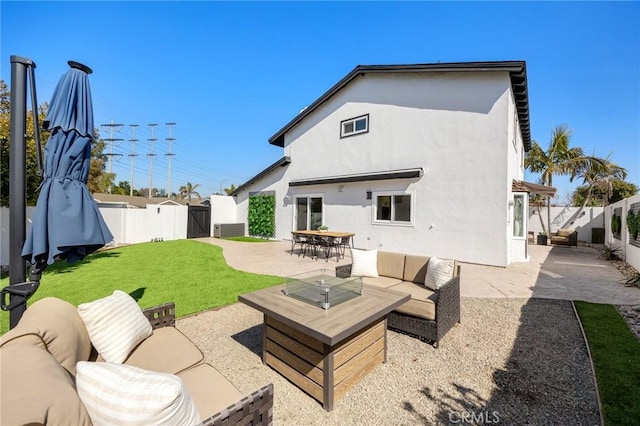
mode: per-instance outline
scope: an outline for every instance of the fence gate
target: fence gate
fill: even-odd
[[[190,205],[188,208],[187,237],[188,238],[210,237],[211,215],[211,207],[199,205],[195,206]]]

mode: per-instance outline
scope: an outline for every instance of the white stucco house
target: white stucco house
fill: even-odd
[[[290,239],[292,230],[313,229],[326,224],[331,230],[355,232],[354,247],[454,258],[466,262],[500,266],[527,260],[527,232],[528,192],[534,185],[523,183],[525,153],[531,145],[526,64],[523,60],[503,62],[481,62],[358,66],[290,121],[269,139],[269,143],[283,150],[282,158],[236,189],[236,221],[247,223],[248,201],[251,194],[268,191],[276,197],[276,239]]]

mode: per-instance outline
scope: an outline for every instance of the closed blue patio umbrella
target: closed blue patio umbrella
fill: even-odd
[[[32,271],[39,272],[57,259],[65,259],[70,263],[81,259],[112,241],[113,237],[102,217],[98,208],[86,185],[89,176],[91,153],[91,143],[94,139],[93,109],[88,75],[93,71],[89,68],[76,62],[69,61],[70,68],[62,77],[55,88],[43,126],[52,132],[44,149],[45,157],[44,176],[31,225],[28,231],[22,252],[23,258],[32,264]]]

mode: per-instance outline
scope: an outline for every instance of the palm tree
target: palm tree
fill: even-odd
[[[541,174],[541,183],[548,186],[553,186],[553,175],[569,175],[571,179],[574,179],[580,171],[586,169],[590,162],[599,163],[603,161],[595,157],[585,156],[582,148],[576,147],[570,148],[570,141],[572,134],[571,130],[565,125],[561,125],[556,127],[552,132],[550,143],[546,151],[541,148],[536,141],[532,141],[532,146],[525,159],[525,167],[532,172]],[[543,229],[550,238],[551,226],[551,215],[550,211],[551,203],[551,197],[547,195],[547,219],[548,229]]]
[[[199,201],[201,199],[201,195],[195,190],[201,185],[199,184],[192,185],[189,181],[185,186],[181,186],[179,189],[180,193],[179,192],[179,197],[182,199],[188,198],[189,202],[191,199],[192,195],[197,195]]]
[[[599,161],[588,161],[585,166],[578,171],[575,177],[583,179],[583,185],[587,185],[587,190],[582,203],[578,211],[569,218],[566,223],[570,223],[576,219],[588,204],[592,195],[592,189],[597,188],[602,189],[606,195],[605,203],[611,198],[613,191],[613,181],[618,180],[623,181],[627,175],[626,169],[617,165],[609,160],[610,155]]]

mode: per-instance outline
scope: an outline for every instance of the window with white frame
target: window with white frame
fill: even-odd
[[[374,198],[373,219],[374,223],[379,223],[402,224],[407,225],[412,224],[413,198],[411,194],[403,193],[377,193]]]
[[[513,237],[524,237],[525,220],[524,213],[525,202],[524,198],[525,194],[513,194],[514,201],[513,210]]]
[[[341,121],[341,127],[340,134],[341,138],[342,138],[368,132],[369,128],[369,115],[367,114],[365,115]]]
[[[296,196],[295,226],[296,230],[316,230],[319,226],[323,225],[323,200],[322,196]]]

